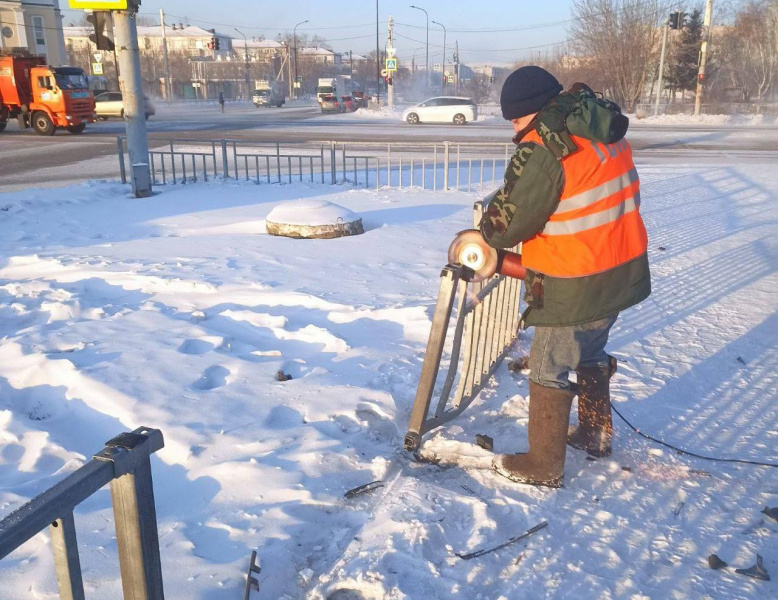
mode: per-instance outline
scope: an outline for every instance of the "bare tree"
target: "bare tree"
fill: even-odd
[[[659,21],[667,15],[658,0],[573,0],[573,21],[569,30],[572,48],[581,61],[598,73],[604,87],[623,107],[632,113],[644,90],[647,74],[656,60],[659,46],[658,42],[660,33]]]

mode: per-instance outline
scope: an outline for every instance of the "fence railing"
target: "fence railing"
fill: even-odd
[[[364,142],[254,142],[222,139],[211,141],[179,139],[151,149],[149,153],[150,171],[153,185],[194,183],[219,177],[263,183],[317,182],[334,184],[345,183],[363,187],[414,187],[433,190],[457,189],[471,191],[487,185],[493,187],[501,183],[513,148],[513,144],[444,142],[438,143],[395,143],[387,144]],[[124,138],[119,136],[117,143],[122,182],[127,183],[126,148]]]
[[[142,427],[130,432],[125,432],[108,441],[105,446],[91,461],[0,521],[0,560],[48,526],[51,537],[54,561],[61,600],[85,600],[73,511],[75,507],[110,482],[123,593],[125,600],[164,600],[163,586],[150,459],[150,455],[164,446],[162,433],[158,430]]]
[[[497,275],[489,280],[477,283],[468,282],[466,268],[457,264],[449,264],[441,272],[440,289],[433,317],[432,325],[413,408],[404,442],[405,449],[418,451],[422,436],[459,415],[469,406],[488,382],[517,336],[519,328],[521,293],[521,280]],[[441,366],[455,303],[457,307],[450,356],[434,413],[430,414],[431,405],[436,394],[436,383]],[[480,222],[485,202],[477,202],[474,207],[474,225]]]

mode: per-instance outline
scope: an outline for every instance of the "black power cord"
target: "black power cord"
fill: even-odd
[[[722,458],[707,456],[703,455],[683,449],[653,437],[641,431],[630,423],[612,403],[610,405],[613,410],[629,428],[640,436],[644,438],[676,451],[677,453],[711,461],[733,463],[738,463],[745,464],[778,468],[778,463],[773,463],[734,458]]]

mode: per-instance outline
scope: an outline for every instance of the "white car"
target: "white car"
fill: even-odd
[[[106,120],[110,117],[124,118],[124,107],[121,93],[117,92],[106,92],[95,96],[95,110],[98,117],[102,120]],[[155,114],[155,108],[148,98],[144,94],[144,101],[145,115],[146,121],[151,116]]]
[[[433,97],[408,109],[403,112],[402,119],[410,124],[427,123],[453,123],[457,125],[465,125],[467,122],[477,120],[477,106],[472,99],[460,97]]]

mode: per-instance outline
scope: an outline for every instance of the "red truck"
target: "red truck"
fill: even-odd
[[[87,123],[96,121],[94,98],[84,73],[80,68],[47,66],[44,57],[0,55],[0,133],[4,130],[9,119],[16,118],[22,128],[33,128],[38,135],[53,135],[60,126],[75,134],[83,133]]]

